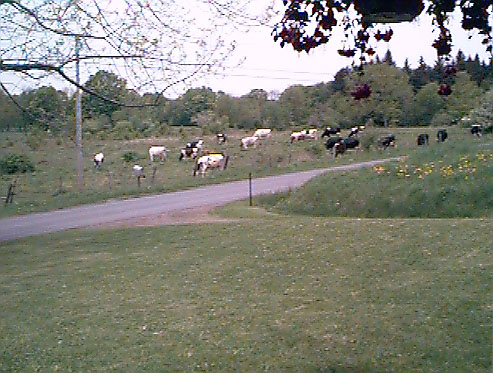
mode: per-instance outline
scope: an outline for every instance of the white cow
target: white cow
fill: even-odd
[[[208,168],[219,168],[222,170],[226,169],[228,163],[229,157],[221,153],[212,153],[214,154],[203,155],[197,159],[194,167],[193,176],[197,176],[199,172],[203,176],[204,176]]]
[[[309,139],[316,139],[317,134],[318,130],[316,129],[308,129],[308,130],[301,131],[305,133],[305,134],[304,138]]]
[[[134,165],[132,169],[133,171],[133,175],[138,178],[140,177],[145,178],[144,169],[142,166],[138,165]]]
[[[272,129],[261,128],[260,129],[256,129],[256,130],[253,135],[254,137],[263,138],[267,138],[271,136]]]
[[[295,141],[299,141],[304,140],[304,136],[305,136],[304,132],[300,131],[296,132],[292,132],[290,136],[290,143],[293,143]]]
[[[159,157],[160,160],[163,161],[166,159],[167,155],[167,149],[163,146],[151,146],[149,149],[149,158],[152,163],[154,161],[154,157]]]
[[[95,168],[98,169],[104,161],[104,154],[101,152],[94,154],[93,159]]]
[[[250,145],[251,146],[257,147],[256,146],[258,142],[259,138],[255,136],[247,136],[249,137],[242,138],[240,144],[240,145],[243,149],[247,149]]]

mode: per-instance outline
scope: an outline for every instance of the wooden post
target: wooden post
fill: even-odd
[[[157,171],[157,167],[154,166],[153,169],[153,171],[151,179],[151,185],[155,184],[154,183],[155,177]]]
[[[140,189],[141,186],[141,180],[140,182],[141,176],[139,176],[141,175],[137,176],[137,184]]]
[[[250,171],[249,176],[249,205],[251,208],[253,204],[252,201],[252,174]]]
[[[5,204],[6,205],[13,202],[13,197],[16,193],[15,192],[16,180],[14,180],[14,181],[10,183],[6,199]]]

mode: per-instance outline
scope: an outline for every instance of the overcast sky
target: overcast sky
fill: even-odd
[[[299,53],[293,50],[291,46],[280,47],[278,43],[274,43],[271,33],[271,29],[267,27],[260,27],[249,33],[238,37],[238,45],[235,58],[245,57],[244,63],[239,67],[226,70],[222,76],[211,76],[194,83],[194,86],[207,86],[216,91],[221,90],[227,93],[237,96],[245,94],[256,88],[268,91],[281,91],[294,84],[310,85],[333,80],[334,75],[342,68],[351,65],[352,60],[338,55],[337,50],[343,46],[341,35],[333,35],[330,42],[307,53]],[[377,53],[382,60],[389,47],[396,65],[402,66],[407,57],[410,66],[417,67],[421,55],[429,66],[433,66],[437,60],[436,51],[431,45],[438,36],[432,27],[429,15],[423,15],[411,23],[393,24],[387,26],[392,28],[394,33],[390,43],[381,42],[377,43]],[[451,55],[455,58],[459,49],[463,51],[466,56],[479,54],[482,60],[489,61],[489,56],[481,42],[482,38],[477,33],[473,35],[472,39],[468,39],[468,34],[460,26],[460,11],[452,21],[453,49]],[[385,25],[378,28],[385,30]]]
[[[308,85],[332,81],[335,75],[340,69],[351,65],[352,60],[338,55],[337,50],[344,46],[342,32],[333,34],[329,43],[314,49],[308,54],[295,52],[290,45],[281,48],[279,44],[274,42],[271,34],[273,25],[282,18],[279,16],[271,21],[272,26],[257,26],[247,33],[241,32],[230,36],[237,41],[237,47],[229,60],[225,64],[225,69],[221,74],[208,76],[189,82],[187,86],[174,86],[163,94],[168,97],[173,98],[184,93],[189,87],[209,87],[216,91],[223,91],[236,97],[249,93],[252,89],[262,89],[268,92],[276,92],[280,93],[290,86],[299,84]],[[436,63],[436,51],[432,46],[433,41],[439,36],[432,26],[430,17],[424,14],[411,23],[405,23],[386,25],[379,25],[377,29],[385,30],[390,26],[394,32],[390,43],[378,42],[376,50],[381,60],[389,48],[397,65],[402,67],[407,57],[411,67],[417,67],[421,55],[430,67]],[[468,39],[469,34],[460,27],[461,12],[457,10],[451,20],[450,27],[453,39],[453,49],[451,55],[455,57],[459,49],[467,56],[479,55],[482,60],[489,61],[489,55],[481,43],[482,37],[474,33],[472,38]],[[9,79],[3,79],[16,94],[29,87],[13,77]],[[67,82],[50,80],[49,83],[59,89],[67,88]],[[490,23],[493,24],[493,15],[490,14]],[[265,5],[265,0],[255,0]],[[48,83],[37,81],[37,85]],[[82,82],[89,77],[84,76]],[[68,89],[73,91],[73,86]]]

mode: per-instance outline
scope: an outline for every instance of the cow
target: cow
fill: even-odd
[[[360,130],[360,127],[356,126],[354,127],[352,127],[348,136],[349,137],[356,136]]]
[[[93,159],[94,165],[96,169],[100,169],[99,168],[104,161],[104,154],[101,152],[94,154]]]
[[[481,137],[482,135],[483,128],[482,125],[472,125],[471,130],[470,128],[471,134],[478,136],[476,137]]]
[[[342,138],[338,136],[336,137],[329,137],[325,144],[326,149],[329,150],[333,148],[336,143],[342,140]]]
[[[180,154],[179,158],[180,162],[183,158],[190,158],[195,159],[203,148],[203,140],[198,140],[196,141],[188,142],[185,146],[184,148],[180,149]]]
[[[305,133],[305,134],[304,138],[309,139],[316,139],[317,134],[318,130],[316,129],[309,129],[301,131]]]
[[[338,154],[340,154],[342,155],[346,150],[347,149],[345,141],[341,139],[334,144],[333,149],[333,158],[336,158]]]
[[[261,128],[260,129],[256,129],[256,130],[253,135],[253,137],[262,138],[267,138],[271,136],[272,129]]]
[[[417,145],[419,146],[424,145],[428,145],[429,143],[429,135],[425,133],[421,134],[419,134],[417,138]]]
[[[290,135],[290,143],[293,143],[295,141],[299,141],[304,140],[305,134],[303,131],[298,131],[300,132],[292,132]]]
[[[197,176],[199,173],[204,176],[208,168],[218,168],[222,170],[226,169],[227,165],[228,165],[229,157],[221,153],[211,153],[213,154],[204,155],[198,158],[195,163],[193,172],[193,176]]]
[[[248,149],[248,147],[252,145],[254,147],[256,147],[258,142],[259,138],[255,136],[247,136],[249,137],[242,138],[240,141],[240,147],[244,149]]]
[[[337,128],[330,127],[326,127],[324,131],[321,136],[322,139],[325,136],[330,137],[330,135],[337,135],[335,134],[340,133],[341,129],[340,126],[335,127]]]
[[[438,143],[443,142],[447,139],[448,135],[448,134],[446,129],[439,129],[437,133],[437,141]]]
[[[145,178],[146,177],[144,173],[144,168],[142,166],[138,165],[134,165],[132,169],[133,173],[134,176],[138,178],[143,177],[141,178]]]
[[[385,149],[390,146],[395,146],[395,136],[391,134],[389,134],[378,139],[378,146],[379,148],[383,148]]]
[[[224,133],[220,133],[216,134],[216,139],[217,137],[218,144],[222,144],[226,142],[227,140],[227,135]]]
[[[294,141],[300,141],[306,139],[316,139],[317,129],[307,129],[309,130],[304,130],[297,132],[295,132],[291,133],[290,138],[290,144]]]
[[[349,137],[343,140],[346,149],[352,149],[358,147],[360,143],[358,139],[353,137]]]
[[[151,146],[149,149],[149,156],[150,162],[153,162],[155,157],[157,157],[161,160],[159,161],[165,161],[167,156],[167,149],[163,146]]]

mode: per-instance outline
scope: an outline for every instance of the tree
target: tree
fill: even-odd
[[[113,113],[119,109],[120,105],[116,104],[119,102],[125,102],[128,95],[128,93],[125,80],[112,73],[101,70],[94,75],[90,77],[84,85],[88,90],[97,94],[97,96],[95,95],[84,92],[82,99],[82,109],[85,117],[91,118],[96,116],[105,115],[110,118]],[[103,100],[98,96],[104,96],[111,100]]]
[[[99,69],[103,68],[126,80],[130,86],[140,91],[164,92],[178,84],[182,84],[201,74],[219,67],[234,46],[234,41],[230,38],[232,26],[248,31],[247,27],[241,25],[241,21],[249,20],[249,25],[258,24],[270,16],[269,8],[249,6],[250,0],[190,0],[186,1],[170,0],[139,1],[123,0],[117,2],[110,0],[67,0],[63,1],[41,0],[34,1],[22,0],[0,0],[0,28],[2,32],[2,40],[0,44],[0,72],[15,75],[17,79],[26,79],[28,84],[45,77],[60,78],[73,85],[77,85],[75,70],[76,61],[80,60],[84,75],[93,77]],[[110,97],[104,97],[79,83],[78,87],[90,94],[95,94],[114,103]],[[80,58],[77,57],[76,45],[81,45]],[[135,106],[134,102],[126,102],[127,106]]]
[[[23,113],[25,125],[30,126],[37,124],[44,130],[59,131],[60,129],[60,122],[62,122],[67,114],[69,101],[67,94],[50,86],[47,86],[36,89],[23,92],[19,97],[19,101],[23,107],[27,109]]]
[[[458,7],[462,12],[462,29],[467,30],[477,30],[483,37],[483,41],[488,51],[492,52],[492,44],[491,27],[488,19],[492,5],[491,1],[483,0],[474,0],[457,2],[453,0],[418,0],[398,1],[376,0],[335,0],[331,1],[309,0],[284,0],[285,9],[283,17],[273,30],[274,40],[280,43],[281,48],[289,43],[297,52],[308,51],[328,42],[334,29],[343,29],[347,39],[352,35],[353,41],[345,40],[344,45],[353,45],[349,48],[340,49],[338,53],[344,56],[365,61],[367,56],[371,56],[374,52],[372,45],[373,41],[389,41],[393,33],[392,29],[383,32],[379,29],[374,29],[374,25],[391,22],[405,22],[413,20],[425,10],[432,16],[433,25],[438,28],[439,35],[433,44],[438,56],[449,56],[451,49],[452,35],[447,26],[449,15]]]

